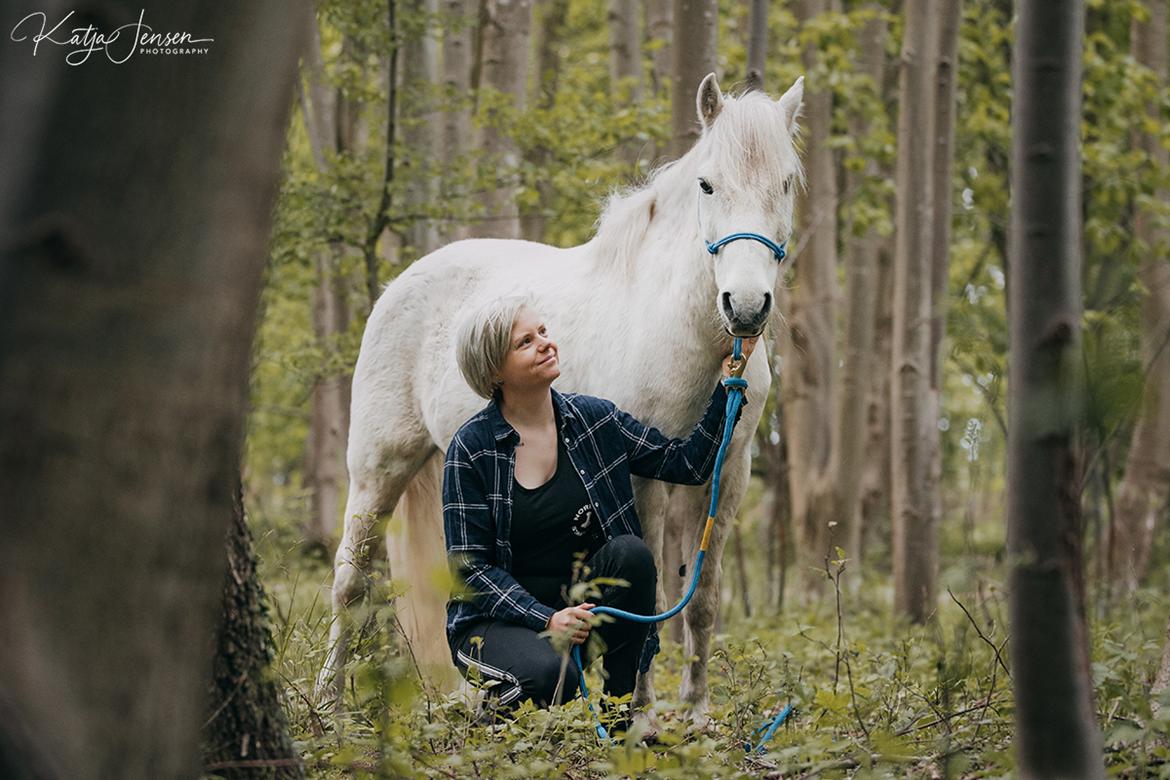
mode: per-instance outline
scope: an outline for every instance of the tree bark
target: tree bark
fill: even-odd
[[[898,148],[896,179],[894,282],[893,364],[891,398],[891,458],[895,613],[921,624],[934,612],[937,549],[934,501],[930,488],[931,438],[937,438],[936,422],[929,418],[931,253],[932,241],[932,166],[934,138],[934,51],[930,7],[926,0],[905,0],[899,83]]]
[[[672,107],[672,143],[669,153],[674,158],[680,157],[691,148],[700,135],[700,126],[697,115],[695,98],[702,79],[717,69],[716,46],[718,27],[718,0],[674,0],[673,12],[671,101]]]
[[[1170,327],[1170,264],[1165,260],[1170,243],[1170,232],[1160,221],[1155,208],[1140,202],[1135,206],[1133,234],[1143,258],[1139,272],[1143,288],[1141,303],[1141,352],[1146,371],[1143,402],[1128,453],[1124,477],[1118,491],[1117,514],[1110,543],[1110,578],[1114,596],[1125,596],[1138,587],[1148,568],[1154,531],[1170,500]],[[1150,17],[1144,24],[1135,18],[1131,31],[1131,46],[1134,59],[1151,70],[1159,90],[1164,90],[1167,79],[1167,0],[1147,0]],[[1135,145],[1147,155],[1150,170],[1162,177],[1170,167],[1170,155],[1157,138],[1140,131],[1135,132]],[[1165,204],[1170,193],[1161,185],[1152,194],[1154,204]],[[1146,109],[1157,118],[1157,106]]]
[[[749,36],[747,50],[747,63],[746,86],[747,91],[764,89],[767,53],[767,22],[768,0],[751,0],[749,18]]]
[[[439,184],[441,191],[449,179],[463,179],[464,157],[469,151],[472,136],[471,115],[472,67],[473,45],[478,9],[476,0],[443,0],[444,24],[442,47],[442,75],[445,94],[445,107],[442,115],[440,153],[447,175],[443,176]],[[440,225],[441,239],[448,241],[460,240],[470,235],[466,224],[450,215]],[[457,196],[452,192],[442,191],[440,196],[444,203],[450,203]]]
[[[794,282],[787,309],[788,328],[782,339],[783,370],[781,394],[790,462],[789,489],[797,555],[797,567],[806,597],[817,594],[824,582],[824,565],[838,541],[832,532],[831,486],[827,482],[835,412],[833,405],[836,364],[836,308],[839,295],[837,280],[837,221],[838,195],[834,154],[828,143],[831,134],[832,96],[826,84],[806,84],[802,123],[807,183],[798,202],[798,234],[803,245],[792,261]],[[798,8],[799,20],[805,25],[829,9],[826,0],[802,0]],[[801,53],[806,72],[814,72],[817,54],[811,44]]]
[[[673,7],[673,0],[645,0],[645,34],[646,46],[650,53],[651,68],[647,78],[647,87],[650,94],[656,97],[661,97],[666,95],[673,71],[672,67]]]
[[[532,16],[532,0],[485,0],[483,17],[482,72],[480,88],[492,91],[514,111],[523,110],[527,105],[528,48]],[[522,234],[516,196],[520,157],[518,145],[506,126],[505,114],[489,100],[480,110],[481,125],[477,145],[496,170],[496,187],[487,193],[484,200],[488,212],[477,233],[483,237],[520,238]]]
[[[550,0],[541,6],[537,28],[538,39],[537,50],[537,72],[534,101],[539,108],[547,110],[554,106],[559,85],[560,61],[558,50],[564,38],[569,5],[568,0]],[[538,173],[533,184],[540,194],[539,201],[535,208],[525,209],[521,216],[521,230],[524,239],[540,242],[544,241],[547,222],[546,207],[555,194],[548,176]],[[552,151],[544,145],[531,146],[526,153],[526,159],[530,166],[538,172],[547,169],[553,157]]]
[[[942,470],[942,442],[937,423],[941,418],[945,360],[944,347],[949,299],[948,292],[952,205],[952,178],[959,27],[962,19],[962,0],[943,0],[934,7],[937,13],[937,58],[934,66],[934,127],[935,143],[932,162],[932,192],[931,277],[930,305],[931,313],[929,355],[930,360],[929,397],[926,413],[926,430],[930,456],[928,498],[931,502],[932,526],[939,527],[943,521]]]
[[[269,671],[275,651],[269,627],[267,599],[258,575],[251,534],[246,523],[242,501],[242,488],[237,484],[230,526],[226,538],[227,568],[223,581],[222,604],[206,718],[202,734],[204,771],[231,780],[254,780],[260,778],[291,780],[302,778],[304,773],[300,758],[289,736],[281,688]]]
[[[199,773],[199,739],[224,562],[224,542],[241,455],[252,337],[307,4],[259,0],[238,5],[197,1],[169,7],[153,24],[210,39],[206,55],[158,57],[119,66],[98,59],[70,68],[61,53],[10,45],[0,47],[0,182],[0,459],[0,495],[4,495],[5,537],[0,552],[0,741],[5,778],[187,778]],[[106,32],[135,20],[114,12],[122,6],[94,5],[85,19]]]
[[[400,104],[400,124],[404,153],[397,162],[405,185],[404,202],[407,214],[415,215],[405,229],[405,241],[409,260],[427,255],[439,246],[440,240],[435,221],[429,216],[438,192],[438,183],[434,170],[438,155],[440,135],[434,131],[439,119],[435,104],[435,97],[439,83],[438,44],[432,22],[438,11],[438,0],[406,0],[401,7],[405,22],[402,26],[401,44],[402,80],[403,95]]]
[[[1009,302],[1008,551],[1017,766],[1021,778],[1103,778],[1102,743],[1094,712],[1083,597],[1078,435],[1083,422],[1081,360],[1081,176],[1078,149],[1081,88],[1081,52],[1084,24],[1081,2],[1036,1],[1020,4],[1013,67],[1012,207],[1009,234]]]
[[[628,0],[609,0],[607,19],[609,31],[609,66],[611,91],[616,105],[626,106],[638,103],[641,97],[642,63],[639,4]],[[641,147],[638,139],[629,139],[621,143],[617,154],[628,164],[631,178],[636,172],[636,166]]]
[[[308,547],[328,551],[333,543],[346,479],[345,462],[349,420],[350,378],[348,374],[334,375],[326,374],[315,378],[310,397],[310,424],[306,440],[303,479],[310,496],[310,515],[303,531]],[[340,89],[329,85],[321,49],[322,36],[318,21],[310,15],[309,44],[304,68],[308,83],[300,93],[311,97],[302,106],[311,151],[319,172],[328,177],[337,155],[353,151],[353,121],[342,121],[357,113]],[[316,282],[311,294],[312,322],[318,347],[326,357],[335,351],[338,338],[348,330],[350,322],[348,281],[339,270],[346,248],[338,242],[331,242],[329,246],[318,251],[314,259]]]
[[[880,364],[876,363],[874,347],[879,286],[878,263],[881,240],[876,227],[856,228],[851,215],[846,230],[845,244],[847,248],[845,326],[839,388],[840,402],[836,424],[833,429],[829,475],[826,481],[832,494],[831,518],[838,523],[832,536],[853,561],[859,561],[861,542],[861,499],[865,468],[868,403],[870,399],[870,379]],[[865,24],[860,35],[860,67],[873,84],[875,102],[880,102],[884,80],[887,23],[883,15],[876,13]],[[848,171],[845,177],[845,191],[856,194],[867,180],[874,180],[882,175],[877,162],[870,159],[862,171]],[[856,139],[870,133],[872,119],[868,112],[857,112],[850,119],[851,132]]]

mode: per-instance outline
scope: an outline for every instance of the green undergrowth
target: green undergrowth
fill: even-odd
[[[845,564],[838,586],[826,575],[815,598],[747,618],[726,603],[720,632],[714,636],[709,666],[710,704],[706,717],[695,717],[679,700],[684,648],[663,629],[663,650],[655,659],[657,744],[632,746],[602,744],[595,734],[593,717],[580,698],[547,711],[523,705],[508,722],[489,726],[466,692],[444,694],[421,683],[410,646],[404,641],[392,598],[403,586],[375,571],[374,596],[359,617],[366,622],[355,642],[341,708],[323,708],[314,701],[313,682],[324,656],[328,626],[328,567],[269,536],[259,542],[274,612],[277,657],[275,671],[285,685],[292,728],[311,777],[525,778],[708,777],[998,778],[1012,776],[1012,705],[1006,595],[981,564],[958,560],[944,571],[938,609],[930,626],[908,626],[891,620],[892,591],[887,574],[872,572],[861,578]],[[1160,658],[1168,608],[1166,597],[1144,590],[1091,623],[1092,669],[1110,773],[1122,777],[1170,777],[1168,719],[1154,716],[1148,692]],[[788,703],[796,712],[759,753],[744,753],[760,724]],[[586,679],[594,692],[602,687],[597,671]]]

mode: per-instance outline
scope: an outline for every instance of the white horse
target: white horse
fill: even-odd
[[[340,693],[353,620],[348,611],[366,594],[373,534],[404,498],[386,539],[392,576],[411,585],[399,602],[399,616],[417,659],[432,679],[457,680],[445,638],[445,592],[436,573],[446,567],[439,487],[443,455],[456,429],[484,404],[463,381],[454,357],[453,332],[460,311],[493,295],[520,289],[534,293],[562,355],[559,390],[602,396],[671,436],[685,435],[699,419],[718,377],[732,335],[753,335],[764,329],[781,268],[770,249],[756,241],[737,241],[710,255],[705,243],[748,230],[782,243],[792,234],[795,185],[802,172],[793,139],[802,98],[801,78],[777,101],[761,93],[723,97],[713,73],[704,79],[696,96],[702,136],[683,158],[658,170],[642,188],[609,199],[592,241],[569,249],[516,240],[467,240],[453,243],[417,261],[384,290],[368,321],[354,375],[348,454],[349,485],[344,534],[336,554],[330,651],[318,681],[318,695],[327,699]],[[749,478],[751,432],[756,428],[771,381],[766,349],[757,349],[747,367],[748,403],[727,457],[721,484],[721,504],[701,582],[685,614],[685,657],[694,657],[684,670],[681,698],[699,716],[708,709],[707,663],[720,590],[722,549]],[[693,561],[704,522],[708,487],[688,488],[635,479],[637,507],[646,540],[659,564],[658,606],[665,609],[661,560],[669,490],[685,491],[686,511],[669,520],[680,525],[683,561]],[[642,675],[634,697],[637,704],[654,702],[652,675]]]

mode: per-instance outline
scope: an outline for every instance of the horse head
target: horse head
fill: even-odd
[[[718,292],[717,311],[724,328],[734,336],[759,335],[767,322],[775,287],[793,228],[794,200],[803,174],[794,141],[803,92],[802,76],[776,101],[759,92],[724,97],[713,73],[703,79],[697,94],[697,107],[703,133],[688,157],[693,157],[700,237],[706,242]]]

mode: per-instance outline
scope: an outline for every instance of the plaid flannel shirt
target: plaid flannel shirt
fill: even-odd
[[[510,537],[516,442],[520,437],[502,416],[494,400],[457,430],[446,454],[442,489],[447,555],[454,574],[468,589],[447,603],[447,637],[450,645],[463,627],[486,616],[543,631],[556,610],[536,600],[511,574],[512,556]],[[606,541],[620,534],[642,536],[630,478],[634,475],[682,484],[702,485],[711,477],[725,419],[726,391],[719,382],[698,425],[686,439],[672,439],[642,423],[607,400],[584,395],[552,392],[560,433],[574,469],[582,479]],[[647,640],[640,667],[644,672],[658,648],[656,625]]]

